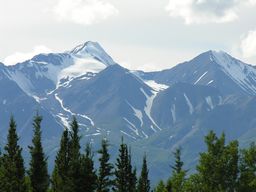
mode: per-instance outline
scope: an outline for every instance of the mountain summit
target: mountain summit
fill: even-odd
[[[78,57],[83,57],[81,58],[88,57],[92,57],[98,60],[107,65],[112,65],[116,63],[113,60],[105,51],[101,46],[100,44],[96,42],[89,41],[82,44],[81,44],[76,47],[72,50],[71,49],[70,54],[75,56]]]
[[[211,86],[217,88],[224,94],[245,94],[256,95],[256,70],[254,67],[239,60],[222,51],[208,51],[199,55],[193,59],[187,62],[182,63],[170,69],[164,70],[159,72],[155,72],[146,74],[144,78],[148,79],[152,79],[156,82],[168,85],[178,82],[190,83],[202,85]]]
[[[0,114],[1,130],[0,139],[6,137],[9,117],[13,113],[18,125],[18,132],[22,137],[21,143],[24,149],[31,143],[32,130],[31,126],[33,113],[38,110],[44,117],[43,126],[43,141],[52,162],[59,142],[61,132],[64,127],[69,127],[69,123],[72,116],[76,116],[78,120],[83,144],[87,142],[94,143],[95,149],[100,147],[101,139],[106,137],[113,145],[112,156],[116,151],[122,135],[128,144],[132,146],[134,159],[140,159],[145,151],[151,160],[150,167],[151,176],[157,180],[169,176],[170,152],[181,145],[184,150],[184,156],[187,160],[186,164],[192,167],[196,162],[195,158],[203,149],[202,137],[210,130],[214,130],[218,134],[225,132],[229,139],[238,139],[242,146],[256,138],[256,123],[255,119],[256,109],[256,70],[252,66],[242,62],[224,52],[208,51],[199,55],[191,60],[180,64],[170,69],[156,72],[131,71],[122,67],[115,62],[98,43],[89,41],[76,47],[70,51],[60,53],[40,54],[27,61],[11,66],[0,65]]]

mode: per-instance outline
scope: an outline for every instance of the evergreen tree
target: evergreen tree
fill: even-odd
[[[167,191],[170,192],[183,192],[183,191],[185,192],[184,188],[186,179],[185,181],[186,172],[183,169],[181,172],[177,173],[173,173],[172,177],[168,180],[167,185]]]
[[[79,129],[78,123],[75,117],[73,117],[73,119],[71,123],[71,131],[70,150],[70,154],[69,175],[71,191],[74,192],[82,192],[82,181],[83,183],[81,176],[81,162],[80,143],[80,136],[78,135]]]
[[[34,135],[32,141],[32,146],[29,146],[31,156],[29,174],[30,179],[31,183],[31,188],[32,192],[45,192],[48,190],[49,182],[49,177],[47,169],[47,160],[44,153],[41,141],[41,125],[42,117],[37,114],[34,118],[33,124],[34,130]]]
[[[5,151],[3,156],[0,161],[1,171],[0,175],[1,181],[0,187],[1,191],[12,192],[26,192],[25,175],[24,161],[21,154],[22,153],[22,149],[18,144],[18,140],[19,140],[18,136],[16,132],[16,125],[15,121],[13,117],[11,117],[9,126],[9,130],[7,139],[7,143],[5,147],[4,148]]]
[[[177,148],[173,154],[175,158],[175,164],[176,165],[172,166],[173,173],[177,173],[177,174],[181,172],[182,170],[183,172],[183,167],[184,163],[185,162],[181,161],[181,148]]]
[[[97,185],[97,192],[109,192],[113,184],[113,182],[111,178],[113,174],[112,169],[113,169],[113,165],[109,162],[110,158],[110,154],[108,153],[108,149],[109,145],[107,140],[103,139],[101,145],[101,149],[97,152],[101,155],[100,156],[99,160],[100,164],[98,176]]]
[[[140,177],[138,182],[138,186],[137,191],[140,192],[149,192],[150,190],[150,182],[148,178],[148,174],[149,172],[147,166],[147,161],[146,156],[144,156],[143,161],[142,169]]]
[[[94,169],[93,155],[92,153],[90,144],[87,144],[86,147],[85,153],[82,157],[81,162],[81,181],[82,179],[81,187],[81,191],[92,192],[93,192],[96,190],[97,186],[97,177],[96,173]]]
[[[204,192],[203,188],[204,184],[204,182],[200,175],[197,173],[195,174],[189,175],[191,176],[187,179],[186,180],[184,184],[183,191],[186,192]]]
[[[131,192],[135,192],[137,188],[136,184],[137,186],[137,171],[135,167],[131,173],[130,172],[130,176],[129,187],[130,185],[129,191]],[[132,165],[131,168],[132,170]]]
[[[113,190],[117,192],[132,192],[136,191],[136,176],[134,175],[136,172],[137,171],[133,171],[131,164],[131,155],[129,154],[127,145],[123,143],[123,138],[119,150],[119,155],[117,159],[115,173],[115,177],[114,186]]]
[[[241,151],[241,156],[239,166],[240,174],[238,182],[238,190],[236,191],[243,192],[243,191],[250,192],[255,192],[256,186],[256,147],[255,143],[252,143],[248,149],[245,149]]]
[[[226,147],[225,142],[225,136],[223,133],[219,139],[212,130],[205,138],[205,142],[207,145],[207,152],[201,153],[200,155],[199,164],[197,167],[198,173],[203,182],[202,191],[212,192],[217,191],[235,191],[236,186],[237,182],[238,172],[238,142],[234,141],[230,142]]]
[[[172,175],[169,179],[167,183],[167,191],[170,192],[179,192],[184,191],[184,187],[186,174],[187,170],[186,172],[183,168],[184,163],[181,159],[181,148],[177,148],[173,154],[175,159],[175,163],[173,167],[172,165]]]
[[[128,192],[135,192],[136,190],[137,179],[136,174],[136,168],[133,169],[132,164],[131,149],[130,147],[128,154],[127,172],[128,178]]]
[[[154,191],[155,192],[168,192],[165,185],[163,181],[161,180],[158,184]]]
[[[69,133],[67,129],[65,129],[62,136],[60,144],[60,148],[57,154],[55,161],[55,165],[52,178],[52,188],[54,192],[67,192],[71,191],[70,187],[70,183],[68,175],[69,171],[70,157],[69,149],[70,151],[70,142]]]

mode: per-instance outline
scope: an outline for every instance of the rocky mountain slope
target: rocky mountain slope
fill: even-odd
[[[236,59],[224,52],[209,51],[201,54],[190,61],[178,65],[170,69],[156,72],[131,71],[120,66],[110,57],[97,42],[87,42],[68,51],[62,53],[40,54],[27,61],[11,66],[0,65],[0,116],[1,128],[0,144],[4,144],[10,115],[14,115],[18,125],[18,131],[22,139],[21,143],[26,152],[31,139],[32,131],[32,117],[37,111],[44,116],[43,127],[43,141],[46,147],[47,152],[52,162],[58,145],[60,135],[64,127],[68,127],[72,116],[76,116],[80,124],[83,143],[88,142],[93,142],[96,150],[102,137],[107,137],[113,145],[112,152],[114,156],[122,135],[132,147],[135,161],[138,166],[144,152],[148,153],[151,175],[155,179],[167,177],[170,173],[171,151],[180,146],[183,148],[183,155],[187,166],[193,169],[197,154],[204,149],[203,137],[209,130],[213,129],[219,134],[224,131],[229,139],[239,139],[243,146],[256,139],[256,134],[256,68]]]

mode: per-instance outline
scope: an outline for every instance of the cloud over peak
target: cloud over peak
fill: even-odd
[[[4,60],[4,64],[7,65],[14,65],[20,62],[22,62],[30,59],[34,56],[38,54],[44,53],[48,53],[53,52],[49,48],[43,45],[37,45],[39,46],[35,46],[31,52],[25,52],[27,53],[21,52],[15,52],[14,54],[7,56]]]
[[[249,4],[251,5],[256,4],[256,0],[200,0],[169,0],[169,3],[166,8],[167,11],[171,17],[179,17],[183,18],[186,24],[190,24],[213,23],[221,23],[230,22],[235,20],[239,17],[237,12],[240,5],[245,4]]]
[[[248,58],[255,57],[256,55],[256,30],[252,30],[248,32],[244,37],[241,42],[241,43],[240,47],[243,55],[243,57]]]
[[[101,21],[106,19],[111,16],[118,14],[118,10],[111,4],[110,3],[105,1],[106,0],[59,0],[54,8],[54,12],[58,19],[62,21],[66,21],[71,22],[78,24],[85,25],[89,25],[100,22]]]

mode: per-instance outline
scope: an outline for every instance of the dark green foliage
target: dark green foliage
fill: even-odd
[[[70,142],[69,133],[67,129],[65,129],[62,136],[60,144],[60,148],[57,154],[55,161],[55,165],[52,177],[52,190],[55,192],[67,192],[71,191],[70,186],[70,182],[68,174],[69,172],[70,156],[69,152],[70,148]]]
[[[186,172],[183,168],[184,163],[181,159],[181,148],[177,148],[173,154],[175,159],[175,163],[173,167],[172,165],[172,175],[169,179],[166,187],[168,192],[179,192],[184,191],[184,187],[185,183]]]
[[[110,156],[108,152],[108,149],[109,145],[107,140],[103,139],[101,145],[101,149],[97,152],[101,155],[100,156],[99,160],[100,164],[98,176],[97,185],[97,192],[109,192],[113,184],[113,182],[111,178],[113,174],[113,165],[109,162],[110,158]]]
[[[183,170],[182,170],[178,173],[173,173],[172,177],[168,180],[167,187],[167,191],[170,192],[183,192],[183,191],[185,192],[184,187],[186,179],[185,180],[186,172]]]
[[[136,191],[136,186],[137,188],[136,184],[137,186],[137,172],[136,168],[134,168],[130,175],[130,179],[129,184],[130,188],[129,189],[130,192]],[[132,170],[132,166],[131,164],[131,168]]]
[[[168,192],[165,185],[163,181],[161,180],[158,184],[154,191],[155,192]]]
[[[75,117],[71,124],[71,133],[66,129],[63,133],[60,144],[60,148],[56,156],[54,170],[52,174],[52,188],[49,190],[49,178],[47,170],[47,160],[44,153],[41,141],[41,126],[42,116],[36,115],[33,122],[34,130],[34,134],[32,142],[32,146],[29,147],[31,156],[30,165],[28,176],[25,176],[25,170],[22,156],[21,154],[22,150],[18,143],[19,139],[16,132],[16,124],[12,116],[10,120],[10,126],[7,139],[7,142],[2,155],[0,151],[0,192],[100,192],[150,192],[150,181],[148,177],[149,172],[146,157],[143,158],[143,164],[139,180],[137,186],[136,170],[132,165],[131,151],[123,141],[120,145],[119,152],[116,162],[115,171],[113,172],[114,167],[110,162],[110,156],[108,152],[109,143],[103,139],[101,148],[98,152],[99,156],[99,170],[97,175],[94,167],[93,154],[89,143],[86,147],[84,155],[80,153],[80,140],[78,123]],[[183,169],[184,162],[181,159],[181,149],[179,148],[174,152],[175,162],[172,168],[172,175],[166,184],[162,180],[153,191],[158,192],[256,192],[256,146],[253,142],[249,148],[238,151],[238,142],[234,140],[225,145],[225,136],[223,133],[219,138],[212,130],[205,138],[205,142],[208,150],[200,154],[196,173],[187,177],[187,171]]]
[[[72,122],[71,125],[71,131],[70,150],[70,156],[69,171],[68,175],[69,175],[71,191],[75,192],[79,192],[82,191],[82,187],[81,168],[81,163],[80,144],[80,136],[78,135],[79,129],[78,123],[75,117],[74,117]]]
[[[189,191],[187,192],[202,192],[204,191],[202,187],[203,185],[203,180],[199,174],[194,174],[190,176],[185,182],[183,187],[183,191],[185,192]]]
[[[127,168],[128,180],[128,192],[135,192],[136,190],[137,179],[136,175],[137,171],[136,173],[136,168],[133,169],[132,165],[131,150],[131,148],[128,153],[128,164]]]
[[[147,166],[147,161],[146,156],[144,156],[143,161],[142,169],[140,177],[138,182],[138,186],[137,191],[140,192],[149,192],[150,190],[150,182],[148,178],[148,174],[149,172]]]
[[[202,187],[203,191],[211,192],[218,191],[235,191],[238,174],[238,157],[239,159],[238,150],[238,141],[233,141],[226,145],[225,144],[225,136],[223,133],[219,139],[215,133],[211,131],[205,138],[205,142],[207,146],[207,152],[201,153],[200,155],[199,164],[197,167],[198,173],[202,179],[203,186]]]
[[[81,161],[81,191],[92,192],[96,190],[97,184],[97,177],[96,173],[94,169],[93,155],[91,149],[91,147],[88,143],[86,147],[85,155],[82,156]]]
[[[30,179],[31,183],[31,188],[32,192],[45,192],[48,190],[49,182],[49,177],[47,169],[47,160],[44,153],[41,141],[41,125],[42,117],[37,114],[34,118],[33,124],[34,130],[34,135],[32,141],[32,146],[29,146],[31,156],[29,174]]]
[[[25,175],[24,161],[21,154],[22,150],[22,149],[18,144],[18,140],[19,140],[18,136],[16,132],[16,124],[13,117],[11,117],[9,126],[9,130],[7,139],[7,143],[3,150],[5,150],[3,156],[0,160],[0,177],[1,181],[0,186],[1,191],[12,192],[26,192]]]
[[[241,156],[239,165],[240,175],[238,185],[238,190],[236,191],[244,192],[242,191],[251,192],[255,192],[256,190],[256,147],[255,143],[252,143],[250,147],[241,151]]]
[[[181,172],[183,167],[184,163],[185,162],[181,161],[181,148],[177,148],[173,154],[175,158],[175,164],[176,165],[172,166],[173,173],[177,173],[177,174]]]
[[[136,181],[135,171],[132,170],[131,159],[131,155],[129,154],[127,145],[123,143],[123,138],[119,150],[119,155],[117,159],[115,173],[115,177],[114,186],[113,190],[117,192],[132,192],[136,191]]]

